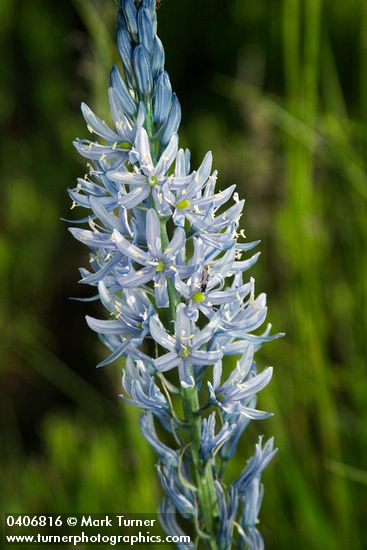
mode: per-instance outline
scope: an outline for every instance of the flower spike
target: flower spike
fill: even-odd
[[[272,438],[263,445],[261,437],[255,448],[255,453],[237,479],[227,486],[223,479],[226,465],[236,451],[239,440],[250,422],[267,418],[270,414],[257,409],[257,394],[270,382],[273,370],[269,367],[259,371],[253,356],[263,343],[278,338],[281,334],[270,335],[270,324],[261,335],[257,331],[265,321],[267,313],[265,294],[255,297],[254,279],[245,280],[246,273],[256,262],[260,254],[247,255],[259,242],[247,243],[239,224],[244,205],[233,185],[222,191],[217,189],[218,174],[213,168],[213,155],[208,151],[199,167],[191,167],[190,151],[180,148],[178,132],[181,119],[181,107],[166,71],[164,49],[157,35],[156,0],[120,0],[118,19],[117,42],[123,70],[113,65],[108,93],[113,125],[108,125],[83,102],[81,108],[91,139],[77,139],[74,144],[78,152],[89,161],[88,172],[69,193],[74,206],[88,210],[70,231],[74,237],[89,248],[90,267],[81,269],[81,283],[92,286],[108,317],[104,319],[85,316],[89,325],[111,352],[98,366],[103,366],[124,358],[121,399],[139,408],[141,432],[158,456],[157,472],[165,495],[159,509],[162,526],[172,536],[185,537],[181,522],[191,523],[200,547],[212,550],[263,549],[263,541],[257,525],[263,494],[260,475],[276,453]],[[236,367],[228,372],[228,356],[237,357]],[[177,543],[179,550],[195,548],[193,542]]]

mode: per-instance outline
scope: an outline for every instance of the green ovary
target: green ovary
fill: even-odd
[[[205,299],[205,294],[202,292],[197,292],[192,295],[193,302],[194,301],[200,303],[204,301]]]
[[[187,200],[186,199],[181,201],[176,204],[176,208],[180,209],[184,209],[189,207],[191,203]]]
[[[150,176],[148,180],[149,185],[152,187],[154,187],[158,182],[158,178],[155,176]]]

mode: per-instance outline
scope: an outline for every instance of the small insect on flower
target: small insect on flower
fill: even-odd
[[[205,265],[202,272],[201,279],[201,291],[204,292],[207,290],[207,286],[210,278],[210,274],[211,270],[210,265]]]

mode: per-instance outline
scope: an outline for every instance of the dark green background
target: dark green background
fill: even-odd
[[[247,202],[243,224],[249,239],[261,238],[262,257],[252,272],[257,281],[257,290],[268,292],[269,317],[275,329],[287,331],[286,339],[266,346],[259,356],[259,365],[275,365],[274,381],[260,396],[260,408],[276,412],[274,418],[253,427],[244,440],[231,469],[236,476],[251,452],[257,433],[274,434],[280,452],[264,476],[266,491],[260,526],[270,549],[361,549],[366,547],[367,431],[366,314],[367,275],[367,186],[366,149],[367,94],[367,2],[360,0],[163,0],[159,15],[159,29],[166,48],[167,66],[183,109],[181,142],[191,148],[195,164],[209,148],[213,150],[221,189],[235,182]],[[117,57],[114,42],[116,4],[110,0],[0,0],[0,34],[2,57],[0,68],[1,179],[0,224],[0,303],[1,455],[0,464],[1,508],[8,512],[155,512],[160,492],[154,469],[154,456],[138,432],[136,411],[119,401],[121,364],[97,371],[94,366],[106,352],[83,322],[85,313],[100,315],[99,306],[68,301],[68,296],[87,295],[89,290],[77,285],[79,266],[88,263],[86,251],[72,239],[60,218],[70,216],[66,189],[86,170],[70,143],[75,136],[87,136],[78,105],[83,98],[108,120],[107,84],[110,66]]]

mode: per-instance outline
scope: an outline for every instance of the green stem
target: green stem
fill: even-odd
[[[180,298],[175,288],[173,280],[168,278],[167,281],[167,286],[169,298],[170,320],[173,321],[176,319],[176,311],[177,307],[180,302]],[[161,241],[163,250],[167,248],[169,244],[169,241],[167,231],[166,222],[165,218],[160,220],[161,236]]]
[[[199,514],[202,518],[204,531],[209,537],[207,542],[210,550],[218,550],[214,532],[214,517],[217,512],[217,501],[213,475],[210,461],[204,465],[201,460],[199,453],[201,442],[201,420],[198,390],[197,385],[192,388],[181,388],[181,394],[183,402],[184,416],[184,420],[188,426],[194,478],[198,489],[198,498]],[[172,280],[168,279],[169,306],[170,310],[170,320],[176,320],[176,308],[180,302],[180,297],[175,288]],[[161,218],[161,240],[163,249],[167,247],[169,241],[167,232],[166,221]]]
[[[217,500],[211,462],[204,464],[200,458],[199,451],[201,443],[201,420],[198,390],[196,385],[192,388],[182,388],[182,395],[185,419],[189,426],[190,446],[195,480],[198,488],[198,496],[199,512],[202,517],[204,531],[209,537],[207,541],[208,547],[212,550],[219,550],[215,539],[214,518],[217,513]]]
[[[194,479],[198,490],[197,494],[198,502],[199,518],[202,522],[202,526],[205,533],[208,537],[206,541],[207,545],[210,550],[218,550],[214,528],[214,519],[218,512],[218,507],[211,461],[203,464],[199,453],[201,442],[201,427],[202,421],[200,411],[198,388],[195,386],[192,388],[181,388],[181,395],[183,403],[184,420],[188,427]],[[168,279],[167,283],[169,299],[169,312],[170,316],[169,321],[175,321],[177,307],[180,302],[180,296],[176,290],[172,279]],[[156,144],[154,138],[154,124],[153,122],[150,102],[147,111],[146,129],[150,140],[152,157],[154,162],[156,161]],[[166,249],[169,244],[166,219],[160,218],[160,228],[162,249]]]

